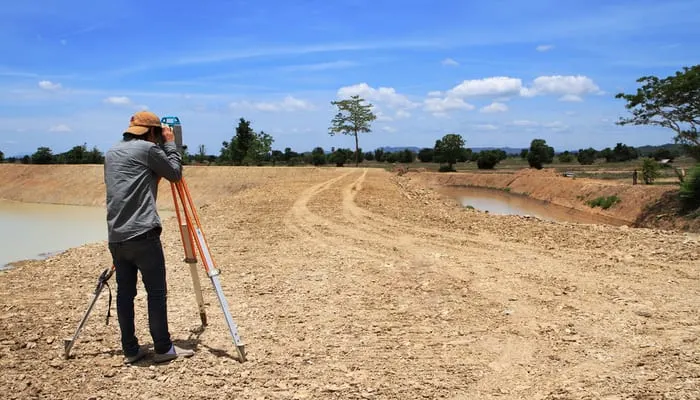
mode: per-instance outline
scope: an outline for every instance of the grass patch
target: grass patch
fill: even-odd
[[[590,206],[591,208],[600,207],[603,209],[607,209],[621,201],[616,195],[606,197],[602,196],[592,200],[587,201],[586,204]]]

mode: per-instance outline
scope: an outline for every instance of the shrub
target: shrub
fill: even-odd
[[[700,164],[698,164],[690,170],[689,170],[680,188],[680,197],[684,210],[694,210],[700,206]]]
[[[495,150],[484,150],[479,153],[477,160],[477,165],[478,169],[493,169],[502,159],[502,154]]]
[[[617,196],[613,195],[613,196],[604,197],[602,196],[590,201],[586,202],[592,208],[596,207],[600,207],[603,209],[607,209],[621,201]]]
[[[456,172],[456,170],[450,165],[443,165],[439,167],[439,172]]]
[[[659,164],[654,159],[650,158],[646,158],[643,160],[642,171],[642,178],[645,184],[652,184],[656,178],[660,177],[660,171],[659,173],[660,168]]]

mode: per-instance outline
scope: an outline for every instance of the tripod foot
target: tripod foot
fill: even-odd
[[[202,312],[201,314],[200,312],[200,317],[202,324],[203,328],[205,326],[207,326],[207,318],[206,314]]]
[[[243,345],[236,346],[236,347],[240,363],[246,361],[246,356],[245,352],[244,345]]]

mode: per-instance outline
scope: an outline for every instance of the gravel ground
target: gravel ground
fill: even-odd
[[[200,268],[209,324],[202,330],[175,220],[166,220],[163,238],[168,268],[170,329],[176,344],[197,350],[194,357],[156,366],[150,356],[132,366],[123,366],[114,302],[109,325],[104,325],[108,291],[103,292],[69,359],[63,359],[63,339],[71,336],[86,308],[100,272],[111,264],[105,242],[72,249],[46,260],[23,262],[0,274],[0,383],[5,399],[416,399],[425,398],[470,399],[700,399],[700,249],[697,235],[622,227],[554,223],[516,216],[496,216],[465,209],[419,184],[408,175],[400,176],[378,169],[328,168],[270,168],[247,177],[245,185],[201,207],[199,213],[213,256],[222,272],[223,289],[247,350],[247,361],[240,363],[212,287]],[[149,344],[144,289],[137,296],[137,333],[143,344]]]

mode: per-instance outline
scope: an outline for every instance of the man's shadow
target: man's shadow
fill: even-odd
[[[201,343],[201,335],[205,332],[206,326],[201,325],[196,328],[190,330],[190,334],[187,339],[173,340],[173,344],[186,349],[191,349],[195,351],[195,358],[200,347],[207,349],[210,353],[219,358],[228,358],[233,360],[240,361],[238,355],[234,356],[225,350],[210,347]],[[152,365],[168,365],[172,360],[156,364],[153,360],[153,350],[152,343],[148,345],[142,345],[142,348],[147,351],[147,355],[143,358],[131,364],[124,364],[136,367],[148,367]],[[85,357],[97,357],[101,355],[109,355],[110,357],[123,356],[123,351],[120,349],[113,349],[111,350],[89,353],[83,353]],[[75,358],[74,354],[71,358]]]

